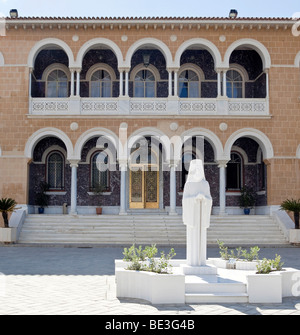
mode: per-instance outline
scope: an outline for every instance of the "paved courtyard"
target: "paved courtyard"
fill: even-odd
[[[58,247],[52,246],[2,246],[0,248],[0,315],[153,315],[245,315],[300,315],[300,297],[283,298],[283,304],[197,304],[175,305],[152,305],[146,301],[130,299],[117,299],[115,293],[114,260],[122,257],[123,247],[73,247],[62,246]],[[286,267],[300,268],[300,248],[290,247],[286,248],[261,248],[260,257],[274,258],[276,253],[280,255]],[[208,248],[208,257],[219,257],[219,252],[218,248]],[[177,253],[176,258],[185,258],[185,248],[179,247],[174,249]]]

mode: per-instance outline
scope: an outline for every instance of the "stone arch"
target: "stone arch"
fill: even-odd
[[[269,69],[271,66],[271,58],[269,52],[265,46],[260,42],[254,39],[250,39],[246,38],[247,39],[241,39],[234,42],[229,46],[225,53],[224,58],[224,66],[225,68],[229,68],[229,63],[230,57],[233,51],[237,48],[241,46],[245,46],[250,48],[254,50],[260,55],[263,65],[263,70]]]
[[[2,53],[0,51],[0,67],[3,67],[5,64],[4,58]]]
[[[73,155],[73,145],[71,141],[67,135],[62,131],[56,128],[44,128],[37,131],[30,136],[26,143],[24,153],[25,157],[29,158],[33,158],[33,151],[37,143],[42,139],[48,137],[56,137],[60,139],[65,145],[67,150],[67,159],[71,159]]]
[[[222,160],[223,154],[223,147],[221,142],[218,136],[211,131],[207,129],[203,128],[193,128],[182,133],[180,137],[181,137],[181,141],[183,145],[185,138],[195,136],[204,136],[205,139],[209,142],[212,147],[214,151],[214,156],[216,161],[221,160]],[[178,159],[180,159],[181,155],[181,151],[182,147],[180,146],[176,146],[176,150],[174,154],[174,156]]]
[[[105,38],[95,38],[93,39],[88,41],[84,44],[82,46],[79,51],[77,55],[75,66],[78,68],[82,68],[82,62],[85,55],[93,46],[100,45],[104,45],[108,47],[115,55],[117,59],[118,65],[119,68],[123,66],[123,55],[120,49],[117,44],[110,40]]]
[[[263,158],[266,159],[270,159],[274,157],[274,153],[272,144],[268,137],[262,132],[256,129],[252,128],[245,128],[237,131],[230,135],[227,141],[226,142],[224,149],[224,155],[227,160],[230,160],[230,155],[231,149],[235,141],[239,138],[244,137],[248,137],[256,141],[259,145],[260,146],[263,153]]]
[[[39,52],[48,46],[53,46],[60,47],[67,54],[69,61],[69,68],[75,67],[74,66],[74,56],[72,51],[70,47],[63,41],[59,39],[55,38],[48,38],[40,41],[36,43],[30,51],[28,56],[28,60],[27,63],[29,68],[34,68],[34,66],[35,60]]]
[[[131,134],[128,139],[127,144],[127,156],[129,159],[130,155],[130,151],[131,149],[138,139],[148,136],[153,136],[159,139],[159,141],[162,145],[164,150],[164,158],[166,162],[169,162],[172,156],[172,154],[171,150],[172,150],[170,141],[169,137],[160,130],[156,128],[152,127],[146,127],[138,130]]]
[[[222,62],[221,55],[218,49],[213,43],[208,40],[201,38],[195,38],[184,42],[180,46],[177,51],[175,55],[175,59],[174,63],[175,67],[179,68],[180,66],[180,60],[181,56],[186,49],[191,46],[195,46],[198,45],[202,47],[210,53],[214,59],[215,69],[218,68],[222,67]]]
[[[116,153],[118,153],[120,147],[119,144],[119,140],[115,133],[107,129],[99,127],[100,128],[93,128],[88,130],[81,135],[78,139],[75,145],[74,150],[74,159],[79,160],[81,160],[81,152],[86,142],[92,138],[95,137],[105,136],[114,146],[116,150]]]
[[[297,149],[296,152],[296,158],[300,159],[300,144],[299,144]],[[1,154],[1,150],[0,148],[0,152]]]
[[[295,67],[300,68],[300,51],[299,51],[296,56],[295,59],[294,63]]]
[[[161,51],[165,58],[167,68],[172,67],[173,64],[172,55],[167,45],[161,41],[157,39],[153,38],[145,38],[137,41],[133,44],[130,47],[127,52],[125,60],[124,67],[129,68],[131,67],[131,59],[134,53],[141,47],[147,45],[153,46],[157,48],[157,49]]]

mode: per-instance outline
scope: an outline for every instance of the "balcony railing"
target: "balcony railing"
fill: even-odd
[[[115,115],[148,115],[171,115],[178,116],[182,115],[187,116],[191,115],[208,116],[218,115],[222,116],[226,115],[239,116],[265,116],[269,115],[269,104],[268,99],[233,99],[223,98],[183,99],[171,97],[172,98],[130,98],[126,97],[118,98],[88,98],[72,97],[68,98],[31,98],[29,105],[29,115],[92,115],[106,116]]]

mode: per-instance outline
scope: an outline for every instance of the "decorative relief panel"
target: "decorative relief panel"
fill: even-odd
[[[150,100],[152,101],[143,100],[145,101],[131,101],[130,104],[130,111],[131,113],[138,112],[142,113],[145,112],[162,112],[162,113],[167,111],[167,101],[156,101]]]

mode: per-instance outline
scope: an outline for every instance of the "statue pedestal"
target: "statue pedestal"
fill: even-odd
[[[186,275],[217,275],[217,267],[216,267],[213,265],[194,266],[189,265],[185,264],[182,264],[180,265],[182,273]]]

